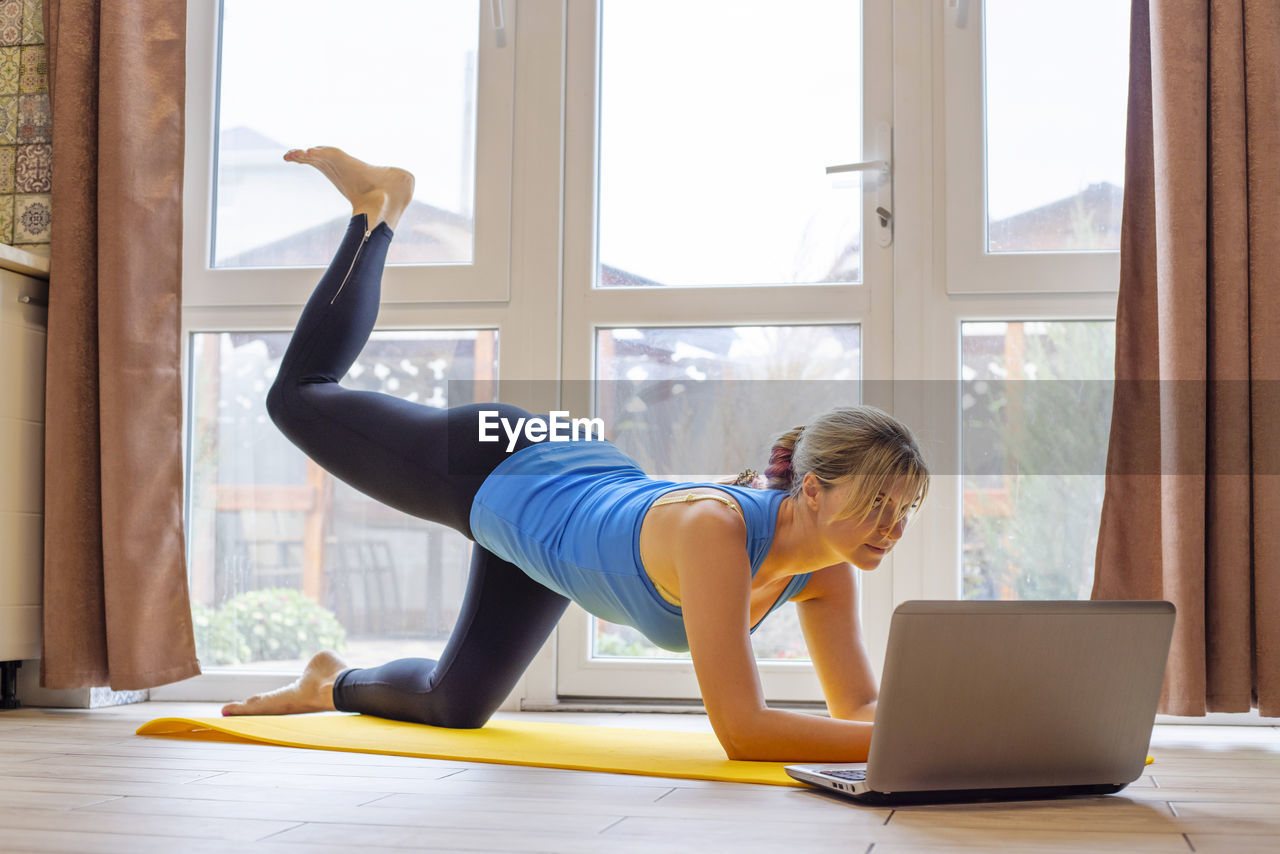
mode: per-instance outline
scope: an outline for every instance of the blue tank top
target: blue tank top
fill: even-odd
[[[695,486],[711,486],[729,493],[740,504],[747,530],[747,549],[754,578],[773,541],[778,507],[787,494],[780,490],[761,490],[710,483],[682,483],[649,479],[636,462],[607,441],[540,442],[513,453],[488,475],[477,492],[470,513],[471,530],[477,544],[520,567],[531,578],[573,600],[589,612],[606,621],[636,628],[658,647],[673,651],[689,650],[681,608],[663,599],[642,567],[639,541],[642,522],[649,505],[663,493]],[[770,609],[770,614],[803,589],[809,574],[795,576]]]

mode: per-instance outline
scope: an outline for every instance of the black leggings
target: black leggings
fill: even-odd
[[[529,416],[522,408],[502,404],[475,404],[440,410],[380,393],[347,389],[338,385],[366,343],[379,309],[381,276],[393,232],[383,221],[366,236],[367,216],[354,216],[336,255],[304,308],[266,402],[269,415],[284,435],[328,472],[368,496],[411,515],[447,525],[472,539],[469,516],[473,498],[485,476],[507,456],[506,443],[478,443],[477,409],[496,410],[506,419]],[[376,668],[343,670],[334,685],[333,696],[336,709],[445,727],[480,728],[506,698],[563,613],[569,600],[529,578],[518,567],[474,544],[467,587],[455,628],[439,660],[416,658],[396,660]]]

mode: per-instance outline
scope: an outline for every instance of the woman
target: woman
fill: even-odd
[[[901,536],[908,517],[928,492],[928,472],[907,428],[871,406],[837,409],[779,439],[771,454],[767,489],[727,484],[694,486],[650,480],[610,442],[534,442],[522,433],[515,444],[477,441],[482,411],[513,424],[530,413],[502,403],[435,409],[378,393],[344,389],[338,384],[365,344],[378,312],[381,274],[392,232],[412,197],[413,177],[403,170],[370,166],[332,147],[288,151],[284,159],[317,167],[353,205],[348,233],[303,311],[266,402],[280,431],[329,472],[368,495],[409,514],[447,524],[475,541],[467,589],[455,629],[439,660],[401,659],[376,668],[350,669],[332,652],[317,653],[296,683],[223,708],[223,714],[279,714],[339,710],[449,727],[480,727],[502,703],[573,598],[598,616],[637,627],[655,642],[672,649],[689,649],[711,725],[730,759],[829,762],[866,760],[877,691],[860,635],[853,566],[873,570]],[[767,613],[787,601],[796,601],[804,633],[832,718],[766,708],[748,634]]]

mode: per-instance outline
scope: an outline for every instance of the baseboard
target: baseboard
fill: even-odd
[[[22,707],[92,709],[144,702],[149,699],[149,691],[114,691],[107,687],[68,689],[50,689],[39,686],[40,660],[24,660],[18,672],[17,693]]]
[[[1251,726],[1280,726],[1280,718],[1263,718],[1256,709],[1246,713],[1210,713],[1204,716],[1188,716],[1156,715],[1156,724],[1165,725]]]
[[[706,711],[702,702],[694,700],[574,697],[562,697],[554,701],[523,701],[519,708],[523,711],[545,711],[599,713],[652,713],[705,715]],[[771,708],[807,712],[825,716],[829,715],[824,703],[770,701],[767,705]]]

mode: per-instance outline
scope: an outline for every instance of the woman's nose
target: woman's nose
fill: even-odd
[[[905,517],[894,522],[891,521],[881,524],[880,529],[885,532],[886,536],[894,540],[900,539],[904,532],[907,519]]]

